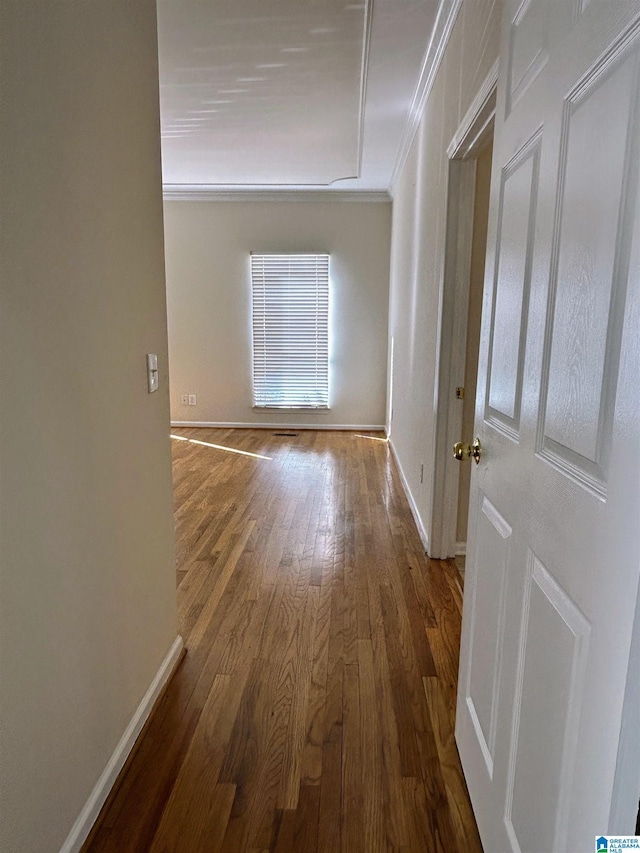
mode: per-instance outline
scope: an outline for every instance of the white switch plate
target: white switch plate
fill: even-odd
[[[150,353],[146,355],[147,363],[148,392],[151,393],[155,392],[158,388],[158,358],[156,353]]]
[[[197,398],[195,394],[190,394],[192,395],[188,395],[188,404],[191,406],[196,406],[197,400]]]

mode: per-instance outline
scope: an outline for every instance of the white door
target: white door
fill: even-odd
[[[594,836],[608,831],[630,643],[640,574],[640,197],[638,186],[640,151],[640,0],[507,0],[501,48],[486,275],[475,426],[484,454],[473,471],[456,737],[486,853],[576,853],[594,850]]]

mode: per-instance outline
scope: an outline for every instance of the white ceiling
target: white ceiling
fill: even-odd
[[[326,187],[354,190],[388,190],[436,16],[439,0],[291,0],[158,0],[163,179],[168,186],[244,189]]]

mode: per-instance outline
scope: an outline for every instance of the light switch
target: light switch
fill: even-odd
[[[158,389],[158,358],[156,353],[148,353],[147,358],[148,393],[152,393]]]

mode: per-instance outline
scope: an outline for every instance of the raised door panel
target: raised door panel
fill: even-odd
[[[517,440],[519,430],[523,370],[537,196],[541,134],[537,133],[510,161],[503,169],[501,178],[492,321],[485,419]]]
[[[504,615],[506,573],[512,528],[494,505],[485,497],[482,502],[477,524],[475,558],[478,565],[485,567],[486,571],[475,574],[469,594],[471,612],[472,654],[465,687],[465,696],[470,716],[482,751],[489,776],[493,774],[495,734]]]
[[[507,114],[523,95],[545,66],[549,57],[547,46],[549,19],[549,3],[536,0],[523,0],[511,24],[507,100]]]
[[[580,710],[583,699],[590,633],[589,623],[574,603],[537,558],[529,551],[528,579],[523,610],[522,631],[514,708],[512,744],[505,820],[513,851],[550,851],[564,849],[566,838],[566,820],[575,758]],[[557,818],[555,822],[548,819],[555,814]]]
[[[556,224],[552,284],[546,338],[543,378],[543,400],[537,449],[545,459],[604,497],[611,438],[631,234],[626,213],[627,201],[637,180],[638,130],[638,49],[620,55],[605,67],[597,65],[566,99],[563,123],[563,145],[559,185],[560,199]]]

